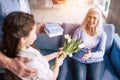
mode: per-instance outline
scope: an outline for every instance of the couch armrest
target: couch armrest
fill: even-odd
[[[118,34],[115,34],[114,37],[112,46],[112,50],[110,56],[110,58],[114,68],[115,68],[115,70],[120,78],[120,38]]]
[[[105,53],[109,55],[111,51],[111,47],[113,42],[114,33],[115,29],[115,26],[112,24],[105,24],[104,23],[103,28],[107,35],[106,45],[105,49]]]

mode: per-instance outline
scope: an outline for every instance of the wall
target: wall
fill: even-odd
[[[37,7],[52,7],[53,3],[52,5],[52,0],[28,0],[30,5],[30,6]]]
[[[28,0],[30,4],[31,5],[35,6],[38,7],[36,6],[43,7],[48,7],[53,5],[52,0]],[[94,0],[66,0],[66,3],[64,4],[76,6],[87,5],[92,5]]]
[[[81,23],[83,20],[85,16],[87,11],[89,11],[87,10],[93,6],[93,5],[80,6],[69,4],[57,6],[51,7],[47,7],[41,6],[41,3],[46,3],[42,0],[28,0],[30,4],[31,11],[34,16],[36,22],[51,22],[66,23]],[[35,2],[33,1],[37,1],[37,3]],[[68,0],[66,1],[70,1],[70,0]],[[49,0],[44,0],[47,1]],[[74,0],[71,0],[72,1],[74,1]],[[75,0],[75,1],[78,1],[76,0]]]
[[[117,32],[120,36],[120,0],[111,0],[110,4],[109,11],[107,19],[108,24],[109,23],[111,23],[115,25],[115,32]]]

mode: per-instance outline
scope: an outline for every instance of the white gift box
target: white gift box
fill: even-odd
[[[49,37],[53,37],[58,36],[63,34],[63,29],[59,24],[55,23],[48,23],[47,25],[46,23],[44,29],[47,34]]]

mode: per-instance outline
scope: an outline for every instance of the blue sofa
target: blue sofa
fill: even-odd
[[[106,49],[104,58],[105,62],[105,67],[103,76],[103,80],[120,80],[120,61],[119,63],[120,59],[120,38],[118,34],[114,32],[115,30],[114,25],[112,24],[104,24],[103,27],[105,31],[107,34],[107,36]],[[73,35],[75,29],[79,27],[80,25],[80,24],[64,23],[60,26],[62,26],[64,30],[64,32],[62,36],[59,36],[50,38],[44,33],[42,33],[38,34],[38,38],[37,39],[34,43],[38,48],[40,48],[42,54],[45,55],[49,54],[53,52],[58,51],[58,48],[60,48],[64,42],[64,34],[68,34]],[[74,80],[72,76],[72,73],[70,67],[70,59],[72,58],[68,57],[64,60],[64,61],[63,65],[60,68],[59,74],[58,76],[58,80]],[[51,62],[50,60],[50,66],[54,61],[53,59]],[[95,74],[94,72],[93,74]]]

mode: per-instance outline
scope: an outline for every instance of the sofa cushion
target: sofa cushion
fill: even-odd
[[[106,31],[107,37],[106,45],[105,49],[106,47],[105,51],[108,55],[111,51],[111,47],[113,42],[114,28],[114,25],[112,24],[104,24],[103,26],[105,33]]]
[[[54,37],[50,37],[52,38],[48,37],[48,35],[43,33],[44,34],[38,34],[37,37],[36,41],[34,43],[37,47],[43,50],[51,50],[58,51],[58,50],[60,46],[60,36]]]
[[[63,23],[62,26],[64,30],[65,31],[62,33],[67,34],[73,35],[74,31],[81,25],[79,24],[67,23]]]
[[[62,37],[62,42],[61,42],[63,45],[64,41],[64,36],[65,34],[69,34],[69,35],[73,36],[74,32],[80,25],[81,24],[69,23],[63,23],[62,26],[63,30],[64,29]]]
[[[112,49],[110,57],[112,63],[114,68],[115,68],[116,71],[119,77],[120,77],[120,38],[118,34],[115,34],[113,42]]]

